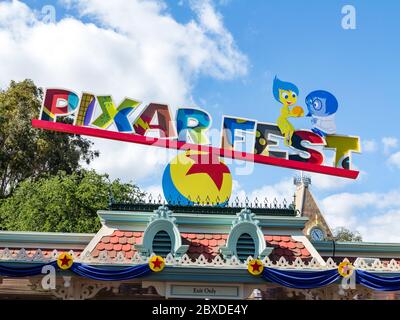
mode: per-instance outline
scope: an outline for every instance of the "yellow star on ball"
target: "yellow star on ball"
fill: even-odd
[[[153,256],[149,261],[149,266],[151,270],[155,272],[159,272],[163,270],[165,266],[165,262],[163,258],[160,256]]]
[[[264,267],[262,261],[258,259],[252,259],[248,264],[248,271],[253,275],[260,275],[263,271]]]
[[[348,261],[344,261],[339,264],[338,269],[339,274],[343,277],[346,278],[351,276],[354,270],[354,269],[353,265],[349,262]]]
[[[73,259],[71,255],[68,253],[64,252],[59,255],[57,260],[57,264],[60,269],[65,270],[69,269],[72,265],[73,263]]]

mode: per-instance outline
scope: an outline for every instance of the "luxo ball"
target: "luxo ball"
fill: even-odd
[[[164,171],[162,185],[165,198],[169,204],[190,205],[198,204],[209,205],[218,205],[223,206],[227,204],[232,191],[232,177],[229,169],[225,163],[216,155],[211,154],[207,152],[189,150],[175,157],[167,166]]]

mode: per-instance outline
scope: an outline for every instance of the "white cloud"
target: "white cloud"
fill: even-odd
[[[384,146],[384,153],[387,154],[392,150],[390,149],[396,148],[398,145],[398,139],[394,137],[385,137],[381,139]]]
[[[98,147],[100,145],[103,150],[102,156],[91,163],[90,167],[101,173],[109,173],[112,179],[119,178],[125,182],[131,181],[135,183],[151,175],[159,176],[161,181],[162,171],[163,169],[175,154],[177,152],[173,150],[167,150],[162,148],[152,147],[130,144],[123,142],[93,138],[93,139]]]
[[[394,167],[400,168],[400,151],[398,152],[397,152],[391,155],[387,161],[389,165],[396,166]]]
[[[143,188],[143,192],[144,191],[147,193],[146,198],[148,202],[150,196],[153,201],[155,200],[157,201],[161,200],[162,202],[165,201],[165,200],[162,187],[161,184],[156,184],[158,185],[151,185],[147,187]]]
[[[393,190],[385,193],[377,193],[373,192],[356,194],[354,193],[345,193],[335,194],[327,197],[321,201],[321,209],[329,225],[333,228],[342,226],[359,231],[362,235],[364,241],[387,242],[400,242],[400,190]]]
[[[3,68],[0,78],[0,84],[4,87],[11,79],[18,80],[31,77],[41,86],[62,86],[80,91],[89,90],[99,93],[112,93],[118,100],[127,95],[146,100],[164,101],[174,105],[190,101],[190,93],[193,77],[199,74],[204,74],[222,78],[229,78],[246,73],[247,59],[237,49],[230,33],[224,28],[222,18],[207,1],[194,7],[197,19],[181,25],[165,12],[165,4],[160,1],[116,1],[84,0],[79,2],[69,1],[77,6],[81,15],[90,17],[98,24],[86,23],[74,18],[65,18],[54,24],[46,24],[35,18],[33,11],[19,1],[0,3],[0,42],[2,49],[0,53]]]
[[[226,33],[225,29],[221,21],[221,15],[216,12],[212,6],[209,0],[203,1],[192,1],[191,4],[192,8],[196,11],[199,17],[199,20],[201,24],[205,29],[213,32],[217,34],[222,34]]]
[[[149,102],[162,102],[174,107],[192,104],[191,92],[195,79],[200,75],[206,75],[222,79],[226,79],[247,74],[247,58],[237,49],[232,36],[224,26],[222,17],[215,9],[210,1],[194,1],[190,2],[195,17],[189,23],[183,24],[176,21],[167,11],[167,2],[159,0],[142,1],[136,0],[117,0],[113,1],[93,0],[65,0],[64,4],[75,7],[82,18],[88,18],[95,23],[86,22],[74,17],[65,17],[55,23],[44,23],[35,16],[35,12],[21,1],[0,2],[0,60],[2,64],[2,71],[0,75],[0,86],[5,88],[11,80],[33,79],[38,86],[67,88],[77,92],[86,91],[98,94],[111,94],[117,102],[126,96]],[[132,145],[112,143],[102,140],[95,140],[95,148],[101,151],[101,156],[93,162],[93,167],[102,171],[107,171],[114,177],[137,180],[160,169],[162,164],[153,161],[159,154],[152,149]],[[153,160],[142,162],[142,158]]]
[[[375,199],[371,195],[363,194],[340,193],[329,196],[325,198],[321,201],[321,209],[325,217],[331,228],[334,228],[342,226],[353,228],[357,225],[357,220],[355,215],[358,209],[362,209],[374,203]]]
[[[387,213],[376,216],[368,220],[368,224],[364,224],[363,226],[359,227],[360,232],[366,235],[365,238],[369,240],[375,242],[400,242],[400,208],[395,210],[389,210]]]
[[[257,199],[259,204],[264,204],[265,200],[267,200],[269,204],[273,202],[275,198],[280,205],[285,198],[288,204],[293,201],[294,187],[292,179],[286,178],[275,184],[263,186],[254,190],[245,191],[238,181],[234,180],[233,183],[233,189],[231,198],[232,202],[236,197],[243,203],[247,197],[249,201],[253,202]]]
[[[377,151],[377,147],[378,147],[376,142],[373,138],[372,140],[366,140],[362,142],[362,151],[365,152],[373,152]]]
[[[308,172],[304,175],[311,178],[311,183],[316,189],[324,191],[329,191],[341,189],[348,186],[352,184],[358,183],[367,172],[360,171],[360,174],[357,180],[333,176],[324,174]],[[325,157],[324,165],[330,166],[334,166],[335,160],[335,154],[328,152]],[[354,164],[354,160],[352,160],[351,169],[359,171],[359,168]]]
[[[310,173],[311,174],[306,174],[311,177],[311,181],[312,185],[316,187],[319,190],[327,191],[330,190],[335,190],[343,188],[351,184],[356,183],[356,180],[338,177],[327,175],[322,174]]]

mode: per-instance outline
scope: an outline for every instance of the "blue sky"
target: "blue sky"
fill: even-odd
[[[320,1],[212,0],[149,1],[156,9],[147,7],[139,2],[116,1],[113,9],[96,0],[42,1],[30,0],[22,7],[18,1],[0,8],[10,21],[24,21],[25,38],[22,43],[15,39],[16,30],[11,23],[0,22],[0,34],[15,35],[7,42],[2,38],[10,53],[22,47],[14,60],[9,58],[9,67],[0,79],[3,88],[10,79],[33,78],[39,85],[68,87],[81,92],[90,88],[100,94],[99,90],[107,90],[118,97],[123,95],[146,99],[160,99],[169,104],[195,104],[211,113],[215,129],[220,127],[223,114],[243,117],[275,123],[280,108],[272,96],[272,81],[274,76],[295,83],[300,89],[299,104],[304,106],[304,97],[313,90],[324,89],[334,93],[339,102],[339,110],[336,116],[337,133],[360,136],[364,151],[353,156],[353,162],[362,173],[358,181],[346,181],[313,175],[313,192],[324,210],[332,226],[345,225],[362,233],[365,239],[373,241],[400,241],[400,190],[398,186],[400,163],[397,123],[400,117],[398,91],[400,65],[398,56],[400,23],[398,16],[400,1]],[[274,195],[285,194],[290,197],[294,190],[289,181],[298,173],[292,170],[257,165],[251,175],[235,176],[237,193],[255,195],[265,191]],[[136,69],[136,62],[129,61],[132,51],[123,52],[123,46],[119,47],[120,36],[125,46],[137,40],[139,48],[143,39],[130,31],[136,27],[122,13],[125,9],[144,27],[149,20],[158,22],[146,28],[154,28],[154,41],[143,47],[155,56],[157,68],[145,75],[137,73],[135,79],[122,77],[127,60]],[[74,30],[69,39],[77,39],[87,32],[92,36],[84,39],[89,47],[74,51],[61,46],[57,53],[62,61],[77,63],[83,60],[88,69],[76,68],[76,72],[67,70],[64,77],[47,70],[55,69],[52,56],[40,59],[40,52],[45,56],[42,32],[49,39],[63,39],[67,30]],[[155,190],[161,179],[163,165],[159,165],[148,174],[142,174],[132,169],[130,174],[125,174],[129,161],[125,161],[119,169],[106,158],[93,166],[101,171],[112,171],[113,178],[130,179],[151,190]],[[352,4],[356,10],[356,30],[346,30],[341,27],[342,6]],[[57,18],[52,27],[41,25],[40,12],[45,4],[54,6]],[[165,22],[167,16],[171,30],[176,30],[176,47],[169,48],[169,36],[156,28]],[[19,69],[17,61],[21,51],[37,63],[23,70]],[[90,54],[99,50],[108,52],[96,66],[90,66]],[[117,71],[108,73],[109,83],[99,83],[98,76],[108,65]],[[205,45],[215,51],[209,56],[203,52],[196,62],[190,61]],[[293,121],[298,128],[310,128],[309,118]],[[92,38],[97,36],[110,40],[109,47],[103,47]],[[194,44],[186,34],[195,34],[200,44]],[[36,15],[34,24],[26,23],[29,14]],[[125,94],[118,92],[120,86],[112,87],[120,81]],[[33,42],[39,39],[40,45],[38,49]],[[179,51],[179,56],[174,57],[174,50]],[[129,11],[134,2],[137,7]],[[96,29],[89,27],[92,22]]]
[[[396,94],[400,67],[398,56],[400,45],[395,39],[400,29],[400,23],[395,15],[400,6],[394,7],[394,2],[353,2],[357,11],[357,30],[344,30],[341,26],[341,7],[347,2],[337,1],[287,1],[283,2],[252,1],[251,7],[243,1],[232,1],[221,9],[227,28],[232,32],[239,48],[248,56],[251,66],[247,76],[234,81],[224,82],[208,79],[200,82],[195,89],[194,96],[203,98],[210,106],[218,105],[221,109],[216,119],[220,119],[222,113],[236,114],[251,118],[268,121],[276,119],[278,114],[278,107],[272,96],[272,80],[275,74],[284,79],[292,81],[300,87],[300,99],[304,99],[306,93],[316,89],[325,89],[335,93],[340,103],[337,119],[338,133],[357,135],[363,140],[375,139],[379,145],[382,137],[397,136],[397,117],[392,115],[400,115],[399,104]],[[354,156],[353,161],[362,170],[368,172],[361,183],[351,185],[352,191],[386,190],[398,186],[396,179],[387,179],[385,172],[393,176],[399,173],[384,165],[387,156],[381,151]],[[285,174],[286,170],[258,166],[254,177],[264,173],[267,179],[276,179]],[[310,123],[306,120],[298,126],[308,128]],[[249,177],[250,183],[254,183],[253,177]]]

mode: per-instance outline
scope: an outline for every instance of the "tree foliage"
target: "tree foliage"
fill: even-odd
[[[0,226],[2,230],[57,232],[98,232],[100,225],[96,210],[107,209],[110,197],[110,190],[115,202],[127,202],[140,201],[145,194],[135,185],[122,183],[118,180],[111,182],[106,175],[100,175],[93,171],[82,171],[78,173],[67,174],[62,172],[54,176],[35,179],[28,179],[20,183],[12,195],[0,201]]]
[[[362,241],[362,237],[360,233],[356,231],[354,232],[348,229],[343,227],[339,227],[334,230],[334,234],[335,238],[337,241],[350,242],[360,242]]]
[[[45,175],[53,175],[60,171],[70,174],[79,170],[81,161],[88,163],[99,153],[91,150],[92,142],[79,136],[41,130],[31,127],[31,119],[38,118],[42,99],[42,92],[30,79],[19,82],[11,81],[9,88],[0,92],[0,198],[7,196],[15,189],[18,183],[28,178],[32,181]]]

